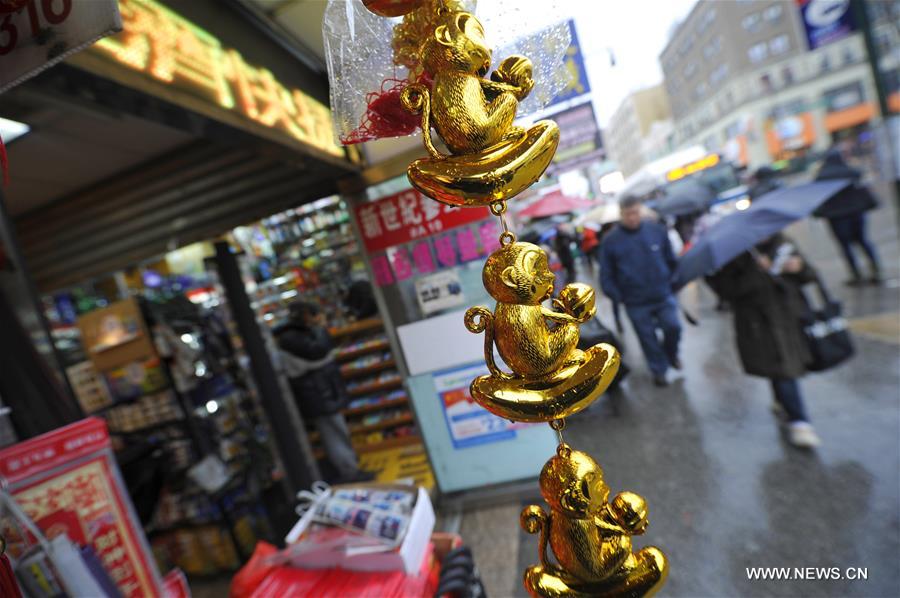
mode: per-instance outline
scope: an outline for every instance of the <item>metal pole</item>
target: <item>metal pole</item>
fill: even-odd
[[[309,488],[316,479],[315,465],[310,466],[309,442],[304,442],[305,430],[296,408],[281,391],[276,373],[245,289],[237,261],[227,242],[219,241],[215,243],[215,261],[224,291],[239,333],[243,340],[262,405],[266,412],[278,448],[292,494],[301,489]]]
[[[876,90],[881,116],[881,125],[888,140],[888,150],[893,169],[898,162],[898,157],[894,154],[899,151],[893,141],[888,123],[888,119],[892,116],[888,102],[888,96],[878,63],[879,55],[872,32],[868,11],[863,0],[851,0],[851,5],[856,23],[863,35],[867,56]],[[893,172],[894,199],[900,207],[900,172]],[[898,210],[898,219],[900,219],[900,210]],[[892,118],[900,118],[900,116],[896,115]]]

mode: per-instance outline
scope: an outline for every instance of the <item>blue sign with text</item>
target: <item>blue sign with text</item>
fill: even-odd
[[[590,92],[590,87],[578,38],[574,21],[570,19],[568,23],[571,40],[564,57],[564,66],[568,76],[566,87],[547,105],[550,106],[560,103]]]

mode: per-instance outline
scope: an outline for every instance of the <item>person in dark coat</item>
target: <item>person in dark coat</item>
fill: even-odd
[[[809,420],[798,381],[806,372],[806,366],[811,360],[811,354],[799,321],[809,309],[802,292],[802,285],[815,280],[815,272],[804,260],[793,244],[783,236],[777,235],[748,252],[744,252],[708,279],[716,292],[732,306],[737,346],[743,368],[747,374],[770,379],[776,403],[787,415],[789,439],[795,446],[809,448],[817,446],[820,442]]]
[[[877,206],[877,202],[871,192],[865,187],[859,184],[861,173],[847,164],[837,149],[833,148],[829,151],[818,172],[815,180],[851,179],[854,184],[835,195],[816,210],[815,215],[827,219],[833,234],[841,249],[852,277],[845,283],[851,286],[859,286],[866,283],[861,274],[852,245],[859,245],[867,257],[870,265],[870,277],[867,281],[872,284],[881,284],[881,279],[879,259],[876,250],[866,234],[866,212]]]
[[[341,410],[349,400],[335,356],[336,348],[325,326],[324,317],[316,304],[296,301],[289,306],[289,317],[287,322],[276,328],[273,332],[295,400],[304,419],[315,423],[318,430],[328,458],[343,482],[371,480],[373,476],[359,469],[357,455],[352,447],[350,433]]]
[[[564,225],[560,225],[557,229],[557,233],[554,239],[554,249],[565,272],[565,283],[568,284],[575,281],[575,258],[571,246],[575,239],[568,226]]]
[[[600,281],[603,292],[616,304],[623,303],[637,335],[656,386],[668,385],[666,375],[669,368],[682,369],[678,354],[681,331],[677,301],[672,292],[670,280],[677,264],[665,226],[655,222],[641,220],[641,203],[637,198],[625,197],[620,203],[620,224],[601,241],[601,258]],[[657,329],[663,330],[663,343],[657,336]]]
[[[762,166],[753,173],[753,183],[749,188],[748,193],[753,201],[764,195],[781,187],[776,177],[776,172],[771,168],[767,166]]]
[[[348,311],[355,319],[360,320],[377,316],[378,310],[371,284],[367,281],[363,280],[357,280],[352,283],[349,288],[345,300],[345,305]]]

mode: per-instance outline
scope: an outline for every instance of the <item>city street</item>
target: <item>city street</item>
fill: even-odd
[[[613,493],[627,489],[643,495],[649,503],[651,524],[645,538],[637,538],[637,546],[653,544],[666,551],[672,571],[659,596],[900,596],[900,522],[896,513],[900,495],[900,415],[898,367],[898,252],[895,205],[885,200],[868,218],[889,279],[883,288],[851,289],[840,284],[847,274],[823,221],[803,221],[788,230],[842,301],[855,334],[857,354],[852,361],[832,371],[807,376],[801,383],[811,417],[824,443],[816,452],[799,450],[788,445],[772,411],[772,396],[767,380],[746,377],[739,366],[730,314],[716,312],[711,292],[695,284],[682,292],[682,304],[698,316],[699,326],[684,325],[682,352],[684,378],[661,390],[653,386],[630,326],[626,323],[625,358],[632,370],[625,393],[604,396],[589,410],[570,419],[564,437],[572,446],[591,453],[603,467]],[[490,596],[524,595],[520,576],[525,567],[538,562],[538,539],[518,530],[518,512],[531,496],[511,503],[467,512],[461,532],[473,546]],[[746,569],[752,567],[837,567],[843,576],[847,568],[866,568],[868,580],[750,580]],[[612,326],[608,302],[604,302],[603,323]],[[499,540],[510,548],[498,552]]]

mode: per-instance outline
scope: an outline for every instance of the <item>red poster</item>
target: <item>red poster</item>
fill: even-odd
[[[49,538],[64,532],[75,542],[91,545],[125,598],[159,597],[160,580],[148,546],[113,458],[105,422],[98,418],[89,418],[79,422],[0,450],[0,476],[5,477],[9,485],[8,491]]]
[[[447,206],[425,197],[413,189],[355,207],[355,214],[366,250],[374,252],[422,238],[447,230],[484,219],[490,215],[487,207],[471,208],[458,208]]]

